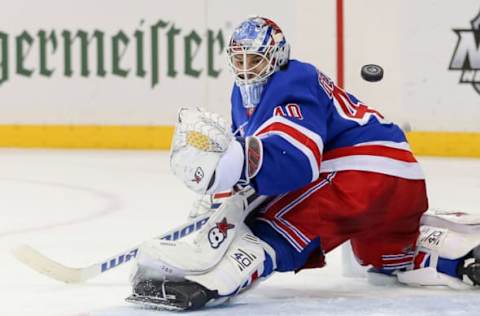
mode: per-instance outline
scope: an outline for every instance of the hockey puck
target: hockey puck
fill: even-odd
[[[377,82],[381,80],[382,80],[384,72],[382,68],[378,65],[372,64],[367,64],[369,65],[364,65],[361,69],[361,77],[365,80],[369,82]]]

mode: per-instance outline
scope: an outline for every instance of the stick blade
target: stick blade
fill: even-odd
[[[32,269],[40,273],[49,277],[65,283],[80,283],[86,281],[80,269],[67,267],[55,261],[50,259],[31,247],[25,244],[17,247],[12,250],[12,253],[18,260]]]

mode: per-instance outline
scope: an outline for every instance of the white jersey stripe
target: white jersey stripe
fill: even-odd
[[[320,135],[281,116],[274,116],[265,122],[255,131],[254,135],[257,135],[261,139],[274,135],[280,136],[304,154],[307,158],[311,167],[312,175],[311,182],[317,179],[319,175],[319,166],[321,162],[315,157],[315,153],[310,148],[294,137],[294,135],[288,133],[288,130],[271,130],[259,135],[257,134],[275,123],[281,123],[286,125],[304,135],[315,143],[316,146],[320,155],[323,153],[323,141]]]
[[[292,137],[290,135],[280,131],[270,131],[257,137],[262,139],[272,135],[276,135],[281,137],[302,152],[307,158],[309,162],[311,169],[312,173],[312,177],[311,181],[315,181],[319,176],[319,163],[312,152],[309,148]]]
[[[417,162],[411,163],[384,157],[364,155],[356,155],[354,156],[347,156],[323,161],[319,171],[322,173],[349,170],[353,170],[366,171],[380,173],[407,179],[420,180],[425,178],[422,170]]]
[[[266,121],[258,128],[256,130],[253,135],[255,135],[260,131],[266,128],[270,125],[277,122],[282,123],[291,127],[295,129],[301,133],[305,135],[311,139],[315,142],[318,148],[320,153],[322,153],[324,145],[323,146],[323,141],[320,135],[304,127],[285,118],[277,115],[272,117]]]
[[[365,146],[378,145],[392,148],[404,150],[411,151],[411,149],[410,145],[406,142],[402,142],[382,141],[373,141],[369,142],[359,143],[352,146]]]

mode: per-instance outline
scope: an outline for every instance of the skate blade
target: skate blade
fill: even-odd
[[[125,299],[125,301],[138,305],[144,308],[157,310],[170,311],[181,311],[187,309],[182,307],[175,305],[166,299],[162,299],[155,297],[151,297],[135,295],[131,295]]]

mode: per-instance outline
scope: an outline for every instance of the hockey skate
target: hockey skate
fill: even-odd
[[[178,311],[185,310],[195,310],[203,307],[209,302],[219,297],[218,292],[210,290],[197,283],[189,281],[182,281],[178,282],[164,281],[146,280],[140,282],[134,286],[132,295],[126,298],[127,302],[137,304],[147,308],[162,310]]]
[[[478,247],[473,250],[470,256],[469,254],[457,268],[457,273],[460,279],[461,279],[466,283],[476,286],[480,285],[480,253],[480,248]]]

